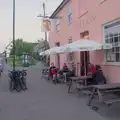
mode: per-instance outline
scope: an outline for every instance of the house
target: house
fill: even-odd
[[[105,74],[109,78],[110,82],[120,82],[119,78],[120,76],[119,72],[120,68],[120,19],[120,15],[119,8],[120,0],[63,0],[62,2],[57,8],[51,16],[51,18],[55,19],[55,21],[52,25],[53,30],[49,33],[49,39],[50,47],[58,46],[73,42],[77,40],[79,40],[83,38],[98,41],[96,42],[107,43],[111,43],[113,48],[111,49],[113,50],[103,50],[91,52],[76,52],[67,54],[53,55],[50,56],[50,62],[54,62],[57,67],[62,67],[63,63],[66,62],[70,65],[70,64],[74,62],[74,63],[79,74],[80,74],[80,64],[91,62],[92,63],[101,65],[103,70]]]

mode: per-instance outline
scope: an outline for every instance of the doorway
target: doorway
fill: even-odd
[[[80,58],[81,68],[81,76],[84,76],[86,72],[87,74],[88,72],[89,68],[88,70],[89,57],[89,52],[87,51],[83,52],[81,52],[80,55],[81,60]]]
[[[87,72],[88,74],[89,69],[88,64],[90,61],[89,51],[83,51],[85,52],[80,52],[80,56],[81,70],[81,76],[84,76]],[[84,31],[86,32],[80,33],[80,38],[83,39],[89,39],[89,31]]]

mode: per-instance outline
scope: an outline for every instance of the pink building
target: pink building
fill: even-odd
[[[105,74],[109,78],[110,82],[120,82],[119,78],[120,76],[119,72],[120,68],[120,18],[119,20],[120,15],[119,8],[120,0],[63,0],[63,1],[54,12],[51,16],[51,18],[61,18],[59,19],[53,20],[56,21],[52,25],[53,30],[49,33],[49,37],[50,47],[54,47],[57,42],[57,45],[63,45],[68,43],[73,42],[76,40],[80,40],[82,38],[87,38],[93,40],[95,40],[99,42],[112,43],[114,49],[110,50],[105,50],[90,52],[78,52],[66,54],[56,55],[51,55],[50,57],[50,61],[55,63],[58,67],[62,67],[63,63],[67,63],[70,64],[73,62],[75,63],[77,71],[79,71],[76,73],[80,74],[80,63],[86,62],[90,62],[94,64],[98,64],[102,66]],[[85,55],[87,59],[84,59],[83,55]]]

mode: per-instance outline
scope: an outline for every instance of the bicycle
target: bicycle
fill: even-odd
[[[11,92],[15,90],[18,92],[20,92],[21,90],[25,90],[23,91],[27,90],[26,82],[26,78],[25,78],[27,74],[26,71],[27,70],[23,70],[21,71],[18,70],[14,71],[9,71],[9,79],[10,77],[9,84],[9,89]]]
[[[26,76],[27,76],[26,70],[22,70],[21,72],[20,70],[20,85],[21,87],[24,91],[27,90],[26,80]]]

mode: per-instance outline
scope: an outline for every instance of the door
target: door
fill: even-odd
[[[60,55],[56,55],[56,63],[57,63],[56,67],[60,69]]]
[[[83,51],[85,52],[80,52],[80,56],[81,70],[81,76],[83,76],[87,74],[88,72],[88,67],[89,69],[88,64],[90,62],[89,58],[90,60],[89,55],[89,51]],[[80,35],[82,39],[89,39],[89,33],[90,32],[86,31],[80,34]]]
[[[89,66],[88,67],[89,59],[89,52],[85,51],[86,52],[81,52],[81,58],[80,56],[81,60],[81,76],[84,76],[87,72],[88,74],[89,68],[88,70]]]

